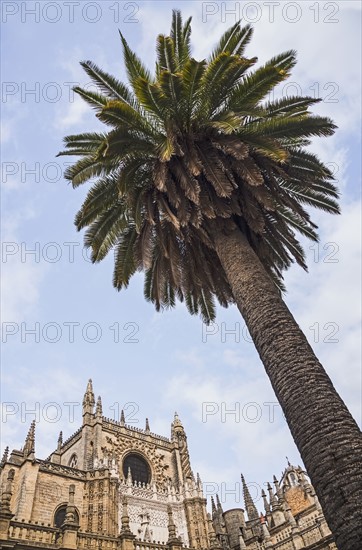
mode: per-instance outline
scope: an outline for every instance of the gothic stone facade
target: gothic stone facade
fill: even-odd
[[[212,501],[212,515],[207,513],[200,477],[195,478],[191,468],[185,430],[177,415],[171,425],[171,439],[151,433],[147,419],[145,431],[126,425],[123,411],[119,423],[103,417],[101,399],[95,400],[91,381],[89,381],[83,400],[83,423],[80,429],[64,442],[60,433],[57,448],[46,461],[35,458],[35,421],[31,426],[22,449],[12,451],[10,457],[7,448],[1,463],[0,548],[35,549],[172,550],[184,548],[207,550],[259,550],[264,549],[287,550],[306,548],[311,550],[336,548],[313,489],[302,469],[288,466],[280,482],[274,479],[274,487],[268,486],[268,497],[263,493],[265,513],[259,514],[242,477],[245,508],[224,511],[218,498]]]

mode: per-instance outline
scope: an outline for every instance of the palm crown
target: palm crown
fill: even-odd
[[[238,22],[226,31],[208,59],[197,61],[192,57],[190,48],[191,18],[183,23],[180,12],[173,11],[170,36],[158,35],[156,71],[154,77],[121,36],[129,87],[88,61],[81,64],[98,87],[96,94],[78,87],[74,90],[96,110],[96,116],[111,129],[106,133],[86,133],[65,137],[65,155],[80,155],[80,159],[67,169],[66,176],[75,187],[92,178],[97,177],[74,221],[79,231],[86,226],[85,244],[92,248],[92,261],[99,262],[115,247],[114,287],[126,287],[135,271],[145,271],[144,296],[159,308],[175,305],[176,297],[185,301],[190,313],[200,313],[206,322],[215,316],[214,297],[224,306],[234,301],[229,283],[213,246],[214,231],[227,232],[236,228],[242,232],[266,269],[279,287],[283,288],[282,273],[294,260],[306,269],[303,250],[295,235],[296,231],[313,240],[317,240],[316,227],[305,208],[311,206],[337,214],[337,192],[331,171],[313,154],[306,149],[312,136],[330,136],[336,128],[330,119],[310,114],[309,107],[320,100],[309,97],[288,97],[273,101],[265,100],[271,91],[288,77],[296,61],[295,51],[288,51],[275,57],[262,66],[251,70],[257,59],[244,57],[244,51],[252,36],[253,29],[248,25],[242,28]]]

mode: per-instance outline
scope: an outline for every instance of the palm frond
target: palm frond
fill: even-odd
[[[242,28],[240,26],[240,21],[238,21],[223,34],[220,39],[218,45],[214,49],[208,61],[213,61],[222,53],[228,53],[232,55],[242,56],[246,47],[252,38],[253,30],[249,24]]]
[[[136,106],[135,98],[128,88],[121,82],[101,69],[94,63],[90,61],[84,61],[80,63],[88,75],[97,85],[102,92],[106,94],[109,98],[122,100],[135,108]]]
[[[145,79],[148,83],[152,81],[151,73],[142,62],[135,52],[131,50],[126,40],[120,31],[119,32],[123,47],[124,59],[128,78],[133,87],[136,81],[140,78]]]
[[[173,41],[174,45],[174,54],[177,61],[177,70],[182,69],[184,65],[190,57],[191,53],[190,44],[191,21],[191,17],[186,21],[184,25],[182,23],[182,18],[180,10],[172,10],[172,22],[170,36]]]

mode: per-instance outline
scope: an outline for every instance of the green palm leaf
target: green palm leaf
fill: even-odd
[[[319,237],[309,212],[311,207],[338,214],[338,192],[331,172],[308,148],[312,138],[332,135],[336,127],[330,118],[311,114],[310,110],[319,100],[314,98],[293,96],[270,101],[268,95],[289,77],[296,62],[296,53],[291,50],[274,57],[258,68],[254,67],[257,57],[245,58],[244,53],[253,33],[250,24],[242,28],[239,21],[224,33],[206,60],[192,59],[190,41],[191,17],[184,24],[179,10],[173,10],[170,35],[158,35],[156,47],[157,61],[154,76],[121,35],[124,61],[128,79],[127,86],[89,61],[81,63],[100,92],[90,92],[79,87],[74,89],[96,112],[97,118],[109,127],[104,133],[88,132],[66,137],[63,155],[77,155],[81,157],[64,173],[74,187],[95,178],[75,220],[78,230],[86,228],[85,244],[92,249],[92,261],[101,261],[113,248],[115,252],[113,283],[117,290],[128,286],[131,277],[138,270],[145,272],[144,295],[158,309],[175,306],[176,299],[185,302],[187,309],[208,322],[215,317],[215,300],[225,307],[235,301],[214,243],[215,232],[241,232],[278,288],[284,290],[283,273],[294,261],[306,269],[304,253],[296,234],[315,241]]]

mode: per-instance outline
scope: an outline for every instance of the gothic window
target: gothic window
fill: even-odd
[[[131,470],[132,480],[135,481],[147,484],[150,482],[151,474],[149,465],[143,457],[135,453],[132,453],[127,455],[123,463],[123,474],[126,479],[127,477],[129,467]]]
[[[290,473],[289,476],[289,478],[291,486],[295,486],[297,485],[297,481],[296,477],[294,473]]]
[[[66,505],[61,505],[57,510],[55,514],[54,521],[54,526],[60,528],[64,521],[66,512]]]
[[[71,457],[68,464],[69,467],[76,468],[77,466],[78,459],[76,454],[74,452]]]
[[[54,517],[54,526],[58,528],[60,528],[61,527],[63,523],[65,518],[67,505],[63,504],[64,505],[59,506],[56,511]],[[79,524],[79,515],[77,511],[75,509],[75,515],[77,523]]]

